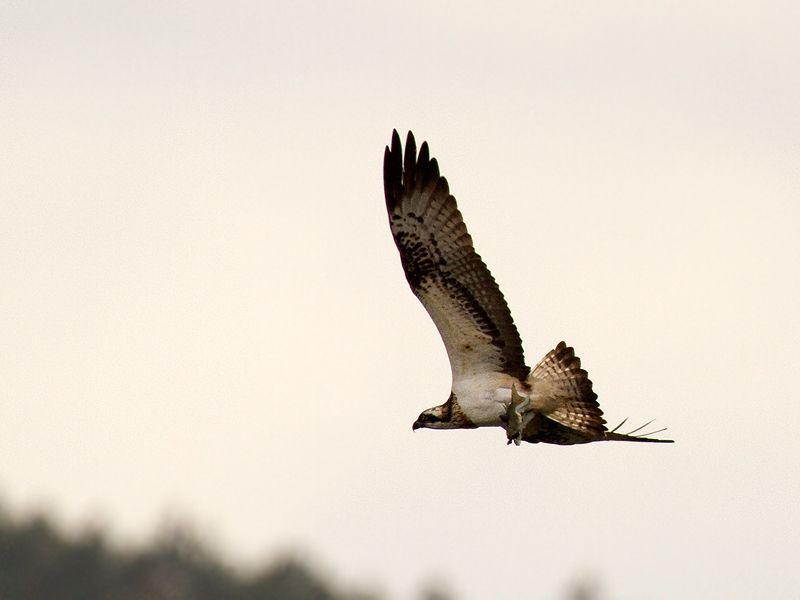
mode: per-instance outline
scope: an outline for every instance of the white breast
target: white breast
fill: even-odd
[[[516,384],[518,388],[522,387],[516,379],[506,374],[500,373],[486,373],[479,375],[467,377],[453,382],[452,390],[465,416],[477,426],[505,426],[500,416],[506,413],[507,406],[511,400],[511,385]]]

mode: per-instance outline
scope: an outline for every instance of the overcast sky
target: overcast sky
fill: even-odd
[[[107,520],[120,540],[144,540],[166,515],[188,515],[230,556],[252,562],[286,549],[304,550],[347,583],[364,582],[403,600],[429,578],[443,577],[461,599],[556,597],[574,578],[596,577],[613,599],[794,598],[800,588],[800,403],[795,385],[800,322],[800,4],[795,2],[408,2],[2,2],[0,15],[0,494],[16,508],[50,506],[71,526]],[[446,399],[451,381],[446,355],[433,324],[407,287],[386,220],[381,179],[383,150],[394,128],[429,141],[481,254],[506,294],[531,364],[564,338],[582,359],[609,420],[667,425],[676,445],[506,446],[503,430],[411,432],[417,413]]]

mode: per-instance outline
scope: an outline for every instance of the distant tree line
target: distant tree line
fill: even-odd
[[[146,546],[135,549],[122,549],[110,543],[104,531],[96,529],[68,535],[44,514],[13,518],[0,504],[0,600],[381,600],[377,594],[361,591],[343,591],[337,589],[300,559],[291,557],[280,558],[250,574],[243,574],[225,563],[197,538],[189,527],[172,526],[167,528]],[[566,592],[565,600],[598,600],[597,585],[583,580]],[[437,582],[431,582],[419,594],[420,600],[454,600]]]
[[[277,561],[250,575],[242,575],[223,563],[191,534],[189,528],[172,528],[145,547],[134,550],[122,550],[109,544],[106,534],[97,530],[69,536],[55,526],[51,519],[42,515],[13,519],[7,512],[0,510],[0,600],[377,600],[377,595],[338,591],[298,559],[286,558]]]

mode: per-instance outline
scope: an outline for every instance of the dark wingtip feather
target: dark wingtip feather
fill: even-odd
[[[418,164],[423,165],[427,164],[430,160],[430,156],[429,147],[427,141],[424,141],[420,148],[418,160]]]
[[[388,145],[385,149],[383,168],[384,190],[387,208],[391,213],[392,207],[392,192],[391,188],[392,170],[391,168],[392,154]]]
[[[392,135],[391,147],[387,146],[384,155],[384,189],[387,208],[390,215],[393,211],[400,196],[402,191],[402,174],[403,170],[401,141],[396,128]]]
[[[447,184],[446,178],[441,176],[439,168],[437,158],[432,158],[428,163],[427,171],[427,175],[426,177],[427,181],[435,181],[440,179],[445,181],[445,184]],[[449,192],[449,186],[448,188],[448,194]]]
[[[410,130],[407,135],[403,165],[403,185],[405,189],[412,189],[416,175],[417,152],[415,139],[413,134]]]
[[[445,177],[437,177],[435,189],[434,193],[439,194],[446,196],[449,195],[449,185]],[[430,163],[435,166],[434,162]],[[438,171],[438,169],[435,170]]]

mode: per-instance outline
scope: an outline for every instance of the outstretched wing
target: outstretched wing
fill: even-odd
[[[393,131],[391,148],[386,147],[384,159],[384,187],[390,225],[410,287],[426,309],[437,327],[446,347],[454,380],[485,372],[505,372],[525,382],[530,369],[525,365],[521,341],[506,302],[497,284],[473,246],[454,197],[450,194],[446,179],[440,175],[436,159],[430,158],[427,142],[422,143],[418,157],[413,133],[408,133],[404,157],[398,132]]]

